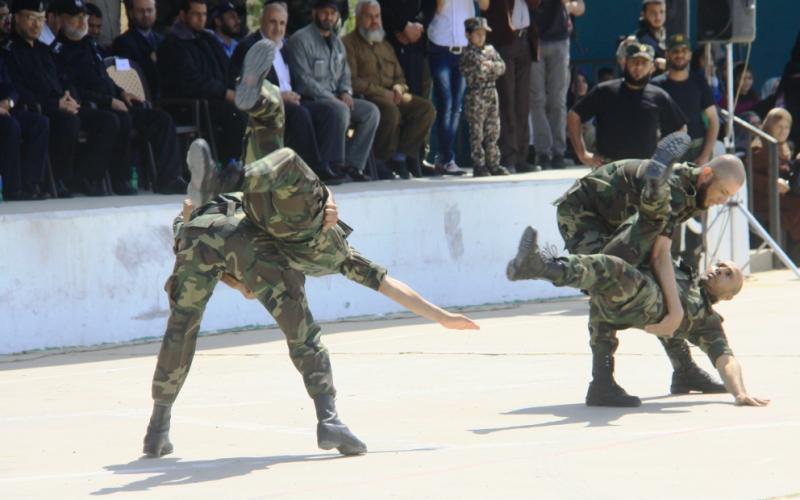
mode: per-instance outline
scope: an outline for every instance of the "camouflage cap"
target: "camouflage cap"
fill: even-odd
[[[650,61],[654,61],[655,51],[650,45],[641,43],[635,43],[628,46],[626,50],[626,58],[630,58],[639,57],[644,58]]]
[[[482,29],[488,32],[493,31],[489,28],[487,19],[482,17],[475,17],[464,20],[465,32],[470,33],[479,29]]]
[[[324,206],[327,199],[327,191],[316,175],[295,152],[288,148],[282,148],[245,167],[245,176],[242,188],[243,196],[243,208],[249,219],[260,228],[275,238],[295,242],[311,240],[321,232],[324,215]]]
[[[671,35],[666,42],[666,48],[668,52],[674,49],[684,47],[691,50],[690,44],[688,39],[685,34],[679,33]]]

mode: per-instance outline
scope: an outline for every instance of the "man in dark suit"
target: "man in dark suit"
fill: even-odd
[[[487,34],[488,40],[497,50],[506,64],[506,73],[498,79],[496,84],[499,98],[500,109],[501,129],[499,142],[502,165],[515,168],[518,173],[539,170],[526,162],[529,142],[529,129],[528,124],[531,63],[538,58],[538,37],[533,19],[533,12],[538,6],[541,0],[480,0],[479,5],[492,31]]]
[[[427,38],[425,34],[425,27],[430,23],[436,8],[436,0],[380,0],[383,26],[386,32],[386,39],[393,47],[404,73],[407,83],[412,94],[422,97],[428,97],[430,93],[430,77],[424,74],[426,67],[426,52]]]
[[[155,0],[131,0],[128,4],[127,15],[129,22],[129,29],[115,39],[112,45],[112,53],[116,56],[128,59],[134,62],[141,68],[148,85],[151,99],[156,102],[160,97],[161,80],[157,67],[157,51],[164,40],[164,35],[152,30],[156,20],[156,5]]]
[[[333,123],[335,123],[335,109],[323,100],[318,101],[304,100],[292,89],[290,73],[284,57],[284,39],[288,22],[288,12],[282,2],[271,2],[266,4],[262,12],[259,30],[255,31],[243,39],[238,45],[231,60],[236,72],[240,72],[246,53],[255,43],[264,38],[268,38],[275,43],[276,49],[275,60],[267,78],[271,83],[280,88],[284,106],[285,118],[285,145],[296,151],[305,162],[329,185],[340,184],[345,177],[330,166],[332,160],[343,156],[343,152],[334,151],[340,141],[332,140]]]
[[[238,110],[234,103],[234,90],[235,76],[228,58],[213,33],[205,29],[207,14],[206,0],[183,0],[179,13],[179,19],[173,26],[157,52],[157,66],[162,79],[162,92],[164,97],[204,99],[208,101],[217,145],[218,160],[225,164],[232,160],[238,160],[243,152],[242,143],[248,120],[247,114]]]

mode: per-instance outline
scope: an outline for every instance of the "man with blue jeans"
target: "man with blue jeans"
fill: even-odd
[[[429,60],[437,115],[435,126],[438,142],[438,153],[435,168],[441,173],[453,175],[464,175],[464,171],[456,165],[453,147],[460,119],[462,103],[467,84],[460,72],[459,66],[462,52],[467,45],[467,41],[464,29],[464,20],[476,16],[474,0],[437,0],[436,12],[428,28],[429,48]]]
[[[584,0],[543,0],[534,13],[534,21],[538,27],[539,37],[539,61],[532,63],[531,82],[531,109],[533,125],[534,144],[536,151],[536,164],[542,168],[565,168],[564,156],[566,149],[567,112],[566,105],[566,98],[570,75],[569,65],[570,55],[570,46],[569,39],[572,28],[571,16],[580,16],[585,12]]]
[[[357,181],[369,181],[370,177],[364,173],[381,114],[375,105],[365,100],[353,97],[351,74],[347,61],[344,44],[334,30],[339,18],[338,3],[334,0],[315,0],[312,11],[313,23],[295,32],[290,38],[287,45],[288,61],[292,82],[296,83],[294,90],[304,99],[325,100],[336,104],[336,115],[339,119],[329,132],[344,144],[346,131],[350,125],[354,128],[353,138],[341,150],[345,151],[344,158],[333,160],[331,166]]]

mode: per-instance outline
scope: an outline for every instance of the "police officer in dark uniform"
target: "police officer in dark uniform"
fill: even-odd
[[[222,46],[211,31],[205,29],[207,8],[205,0],[183,0],[179,13],[179,19],[173,26],[157,53],[157,66],[161,76],[163,97],[168,97],[204,99],[208,101],[220,160],[225,164],[234,159],[238,160],[242,153],[242,143],[248,119],[247,114],[238,110],[234,103],[235,74]]]
[[[108,74],[95,40],[87,32],[87,9],[83,0],[60,0],[65,3],[61,9],[61,30],[53,46],[53,50],[58,68],[76,90],[83,105],[112,111],[118,121],[117,134],[114,140],[113,161],[110,166],[113,191],[118,194],[135,194],[136,188],[129,183],[131,171],[130,150],[131,129],[135,129],[139,136],[153,145],[159,178],[157,184],[159,192],[170,194],[181,194],[186,192],[187,183],[180,178],[181,168],[175,127],[169,115],[161,110],[150,109],[142,99],[127,92],[117,86]]]
[[[130,28],[114,40],[112,46],[112,53],[116,56],[128,59],[135,62],[141,69],[149,87],[151,100],[156,101],[160,98],[161,79],[156,64],[156,52],[164,40],[164,35],[153,30],[156,19],[156,0],[132,0],[127,10]]]
[[[100,182],[110,162],[114,138],[118,128],[118,121],[112,113],[83,106],[77,99],[73,90],[61,80],[50,48],[37,40],[44,24],[45,15],[44,4],[41,0],[15,0],[13,7],[15,15],[15,31],[4,48],[8,69],[20,95],[20,104],[32,110],[40,110],[49,119],[50,129],[49,154],[57,181],[58,197],[70,197],[71,193],[66,186],[72,179],[79,132],[82,128],[88,137],[85,152],[80,164],[87,166],[87,177],[75,183],[86,195],[97,196],[106,194]]]
[[[47,144],[49,135],[49,127],[47,118],[40,114],[26,110],[16,104],[19,100],[19,95],[11,80],[5,65],[4,57],[0,53],[0,153],[0,174],[3,180],[3,200],[30,200],[48,198],[49,194],[41,188],[44,178],[46,163]]]

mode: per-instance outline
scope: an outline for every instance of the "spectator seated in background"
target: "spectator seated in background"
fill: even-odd
[[[45,3],[46,9],[45,22],[38,37],[39,41],[49,47],[54,42],[55,38],[60,30],[59,14],[58,9],[59,0],[52,0],[52,1]]]
[[[616,79],[616,75],[614,69],[606,66],[607,67],[601,67],[597,72],[597,84]],[[624,70],[624,62],[623,64],[623,72]]]
[[[8,40],[11,34],[12,30],[12,15],[10,11],[9,4],[6,0],[0,0],[0,43],[3,43]]]
[[[755,108],[761,99],[753,85],[754,79],[752,71],[746,67],[744,63],[739,63],[734,66],[733,78],[734,76],[734,85],[733,89],[735,102],[735,106],[734,111],[736,115],[740,115]],[[728,110],[727,95],[723,94],[720,104],[721,108]]]
[[[241,20],[236,8],[230,1],[223,1],[212,10],[209,19],[209,24],[208,28],[212,30],[215,36],[222,46],[227,57],[231,58],[236,48],[238,42],[236,38],[241,30]]]
[[[380,120],[374,140],[374,152],[377,160],[387,163],[390,169],[406,180],[410,177],[410,172],[421,177],[421,166],[419,156],[422,146],[429,134],[435,117],[435,109],[430,101],[411,94],[406,83],[403,71],[392,47],[385,39],[385,33],[382,26],[381,8],[377,0],[360,0],[355,8],[357,29],[341,39],[346,49],[354,93],[375,104],[380,111]]]
[[[288,13],[284,2],[270,2],[265,5],[260,18],[260,28],[243,39],[238,45],[232,57],[232,63],[236,71],[240,72],[246,54],[255,43],[265,38],[271,40],[275,45],[275,56],[273,64],[267,76],[268,81],[280,89],[285,115],[285,126],[284,141],[286,146],[294,150],[315,172],[328,185],[341,184],[346,178],[339,172],[331,169],[331,164],[344,157],[344,143],[338,139],[339,132],[335,132],[339,123],[336,104],[328,100],[302,100],[300,95],[293,90],[290,71],[286,61],[285,37],[288,20]]]
[[[314,0],[286,0],[282,2],[287,6],[289,18],[289,22],[287,26],[287,32],[290,36],[302,28],[313,23],[313,17]],[[339,19],[334,25],[334,30],[338,33],[343,25],[347,20],[349,16],[349,0],[336,0],[336,7],[339,14]]]
[[[113,160],[110,165],[112,188],[116,194],[136,194],[136,188],[129,183],[132,165],[130,154],[131,130],[135,130],[141,138],[150,142],[155,152],[156,167],[159,173],[158,186],[159,191],[166,194],[181,194],[186,192],[186,183],[181,177],[181,166],[175,127],[169,115],[163,111],[148,108],[142,100],[118,87],[106,72],[106,68],[95,41],[87,32],[87,9],[81,0],[61,0],[71,3],[63,10],[61,22],[62,27],[53,50],[60,71],[73,85],[83,105],[112,112],[115,116],[117,133],[113,141]]]
[[[583,164],[594,167],[600,166],[605,162],[626,159],[639,159],[650,158],[655,152],[660,133],[662,137],[676,131],[686,129],[686,121],[679,107],[665,91],[649,83],[653,68],[653,49],[647,44],[633,44],[628,47],[624,78],[610,81],[597,85],[582,99],[575,104],[568,114],[568,133],[576,154]],[[587,150],[583,141],[581,123],[596,118],[597,142],[597,153],[593,154]]]
[[[295,91],[304,99],[325,100],[335,105],[338,124],[329,131],[341,145],[338,150],[346,152],[344,157],[337,158],[332,166],[356,181],[367,181],[371,179],[364,172],[380,118],[380,112],[375,105],[361,98],[354,98],[350,70],[344,45],[334,29],[340,19],[336,0],[315,0],[312,12],[314,21],[291,36],[287,44],[288,62]],[[345,134],[349,126],[355,129],[352,138],[345,144]]]
[[[103,14],[99,7],[91,3],[86,2],[85,6],[88,16],[88,35],[92,38],[99,53],[104,58],[110,56],[111,52],[109,47],[100,44],[100,40],[103,23]]]
[[[164,35],[152,30],[156,20],[156,5],[155,0],[131,0],[127,8],[127,13],[129,29],[114,40],[112,47],[112,51],[115,56],[131,60],[141,68],[148,85],[151,99],[157,101],[161,94],[161,80],[156,63],[156,52],[164,40]]]
[[[15,105],[19,100],[19,95],[11,80],[5,65],[3,54],[0,52],[0,153],[0,176],[2,176],[2,200],[32,200],[49,198],[49,194],[43,189],[46,164],[47,146],[49,135],[48,119],[39,113],[22,109]]]
[[[778,190],[780,197],[780,206],[781,228],[788,234],[787,250],[794,261],[800,264],[800,160],[800,155],[792,158],[792,148],[787,140],[792,126],[792,115],[784,109],[776,108],[768,113],[761,128],[766,133],[778,140],[779,171]],[[757,138],[751,144],[753,156],[753,168],[754,212],[763,221],[768,221],[769,215],[769,148]]]
[[[656,73],[659,74],[665,70],[666,66],[666,39],[667,37],[665,25],[666,19],[666,0],[643,0],[639,23],[641,28],[634,34],[637,40],[652,47],[654,52],[654,61]]]
[[[207,8],[205,0],[182,0],[178,21],[172,27],[157,52],[157,66],[161,77],[163,98],[179,98],[204,99],[208,101],[216,142],[218,159],[224,165],[239,159],[242,153],[242,143],[248,120],[247,114],[238,110],[234,103],[235,74],[222,46],[213,33],[205,29]]]
[[[711,91],[703,73],[689,71],[692,54],[688,38],[682,34],[674,34],[667,40],[667,72],[655,78],[653,84],[665,90],[681,109],[687,121],[688,134],[692,140],[691,146],[684,160],[703,166],[712,158],[719,131],[719,119]]]

